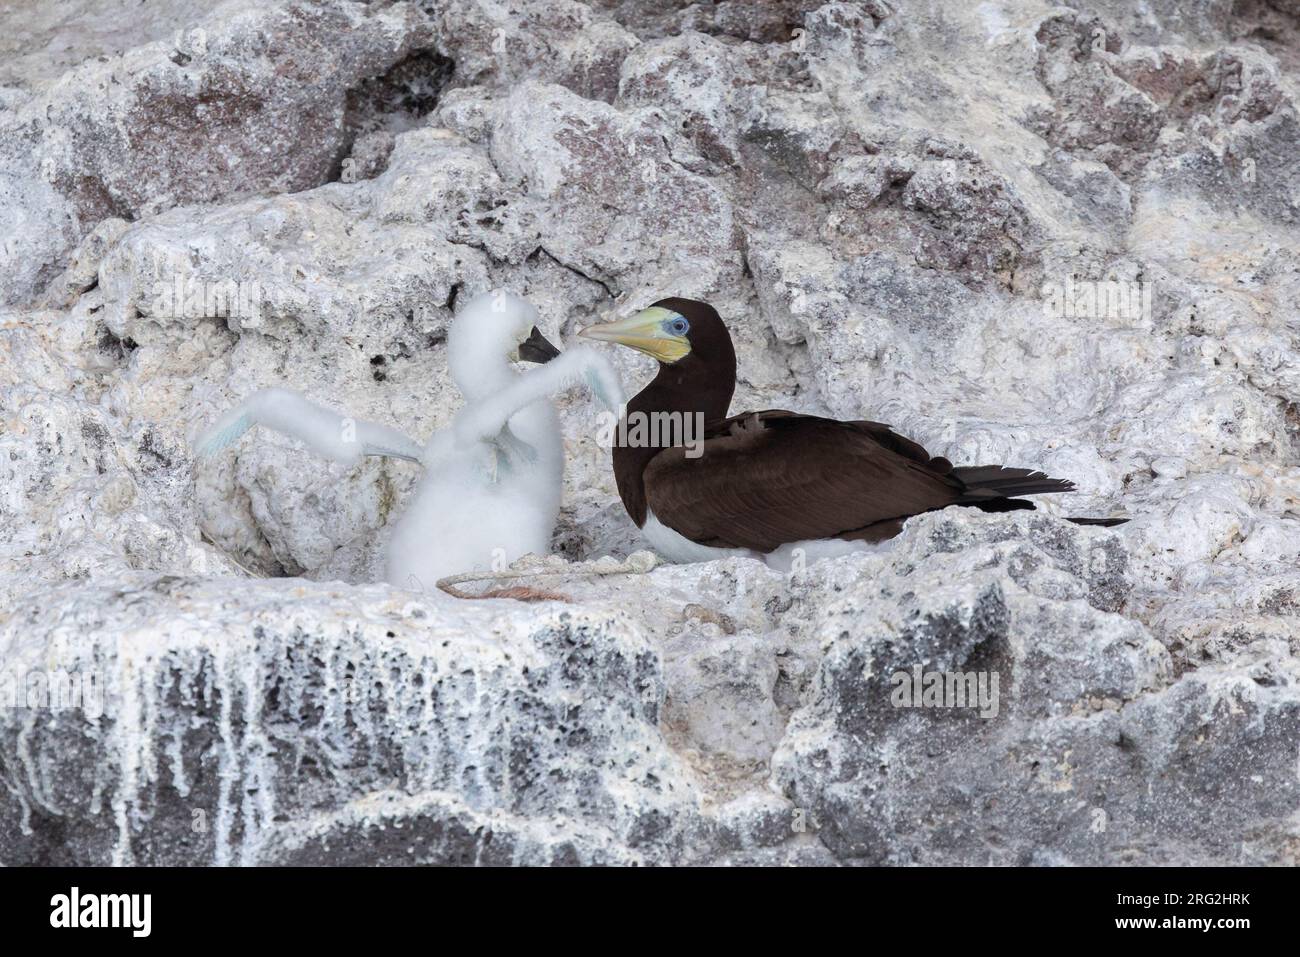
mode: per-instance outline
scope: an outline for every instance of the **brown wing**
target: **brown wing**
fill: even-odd
[[[683,446],[665,450],[653,458],[643,472],[648,506],[659,521],[688,538],[704,544],[748,548],[766,552],[791,541],[842,537],[877,523],[900,519],[951,504],[963,494],[963,484],[951,475],[951,465],[944,459],[931,459],[921,446],[894,433],[884,424],[865,421],[846,422],[774,410],[736,416],[709,425],[698,457],[689,457],[690,448]]]

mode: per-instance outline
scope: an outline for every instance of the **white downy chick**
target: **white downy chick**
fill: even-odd
[[[475,297],[457,314],[448,335],[448,358],[452,378],[467,401],[453,428],[435,433],[423,448],[396,429],[333,412],[287,389],[262,389],[218,421],[195,441],[196,454],[205,458],[230,445],[255,424],[303,440],[315,453],[351,465],[366,455],[387,455],[421,462],[426,468],[404,513],[395,521],[387,548],[385,579],[396,587],[430,591],[440,578],[463,572],[497,570],[528,553],[548,554],[560,503],[564,454],[558,418],[547,397],[571,384],[585,380],[606,406],[617,412],[624,400],[622,384],[604,356],[582,346],[561,357],[536,329],[537,310],[522,297],[500,290]],[[519,375],[512,364],[520,360],[552,363]]]
[[[536,308],[518,296],[494,292],[472,299],[457,317],[448,338],[451,374],[468,401],[452,427],[431,437],[423,457],[426,471],[407,509],[395,524],[388,552],[387,581],[412,590],[430,590],[439,579],[460,572],[501,570],[525,554],[548,555],[561,500],[563,446],[558,417],[548,397],[572,384],[587,381],[602,401],[616,409],[623,401],[623,389],[616,372],[602,355],[582,346],[550,360],[519,375],[511,362],[540,345],[550,348],[535,330]]]

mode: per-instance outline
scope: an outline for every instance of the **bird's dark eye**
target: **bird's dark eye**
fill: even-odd
[[[686,335],[690,327],[688,320],[682,316],[678,315],[667,321],[666,326],[669,332],[677,336],[682,336]]]

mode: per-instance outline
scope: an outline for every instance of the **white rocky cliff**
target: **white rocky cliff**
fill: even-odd
[[[775,2],[230,0],[20,2],[0,19],[0,863],[1298,863],[1300,828],[1300,8],[1294,0]],[[741,364],[734,409],[776,407],[885,422],[959,465],[1004,462],[1075,480],[1079,491],[1009,516],[953,510],[916,517],[889,546],[780,573],[745,559],[601,576],[599,560],[644,548],[618,501],[594,406],[580,389],[560,400],[568,460],[555,554],[535,583],[569,601],[467,600],[375,584],[385,538],[417,479],[416,465],[389,459],[331,466],[285,438],[252,434],[211,463],[195,463],[190,438],[254,389],[280,384],[424,439],[457,411],[444,337],[457,302],[501,286],[537,304],[547,337],[566,347],[579,327],[674,294],[710,300],[732,328]],[[896,707],[893,675],[914,670],[998,676],[996,709]],[[652,374],[649,360],[610,347],[631,392]],[[81,681],[82,708],[41,700],[62,675]],[[1065,515],[1129,515],[1116,529],[1075,527]]]

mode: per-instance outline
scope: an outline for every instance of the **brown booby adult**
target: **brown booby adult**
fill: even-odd
[[[815,543],[844,546],[819,549],[819,555],[851,550],[898,535],[908,517],[954,505],[995,512],[1034,508],[1034,504],[1014,496],[1073,491],[1074,484],[1033,470],[994,465],[956,468],[945,458],[930,456],[923,447],[878,422],[837,420],[776,409],[727,416],[736,381],[736,358],[730,335],[714,307],[700,301],[669,297],[625,320],[588,327],[580,335],[624,345],[654,357],[661,364],[654,380],[628,403],[626,422],[703,421],[705,435],[695,449],[665,428],[626,428],[612,450],[615,481],[628,514],[661,556],[676,561],[703,561],[739,553],[772,558],[791,547]],[[1122,519],[1071,519],[1086,524],[1118,524]]]

